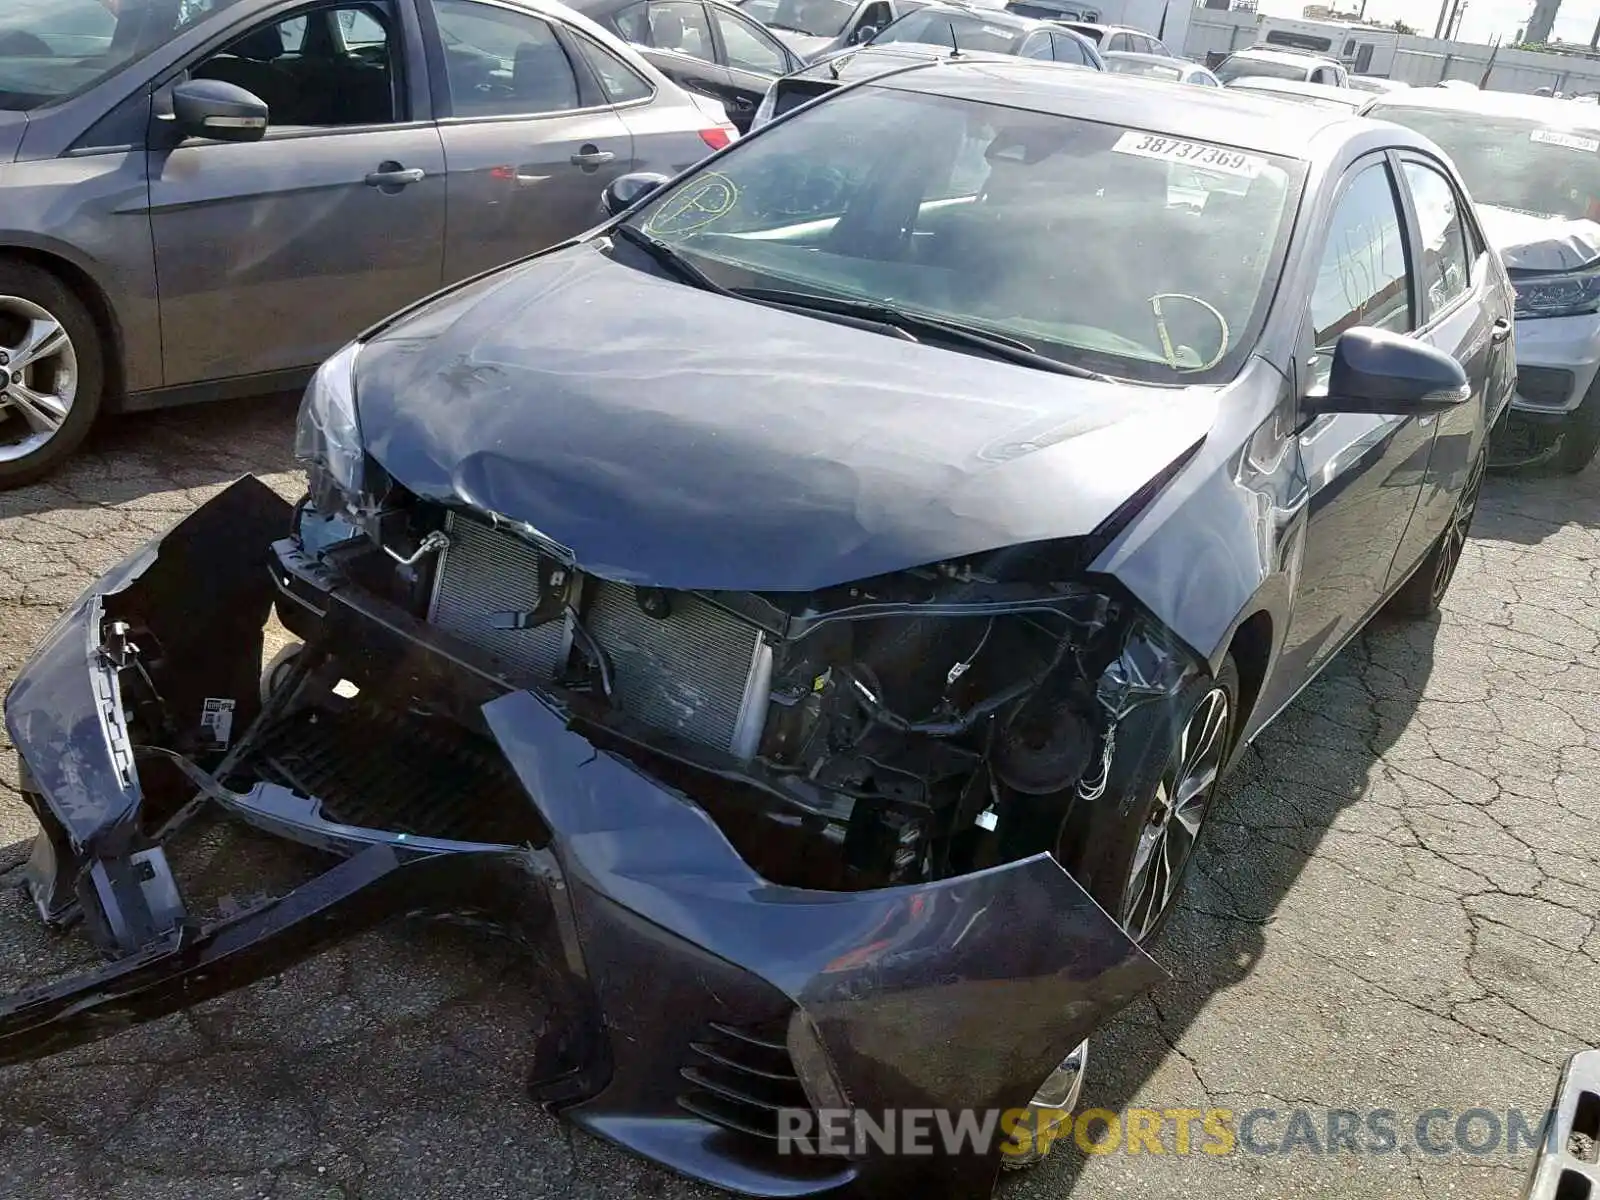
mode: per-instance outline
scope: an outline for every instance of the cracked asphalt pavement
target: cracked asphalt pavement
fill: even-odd
[[[1182,909],[1156,949],[1175,977],[1093,1042],[1086,1105],[1278,1110],[1256,1140],[1282,1139],[1293,1107],[1396,1111],[1400,1145],[1388,1154],[1088,1155],[1068,1143],[1040,1168],[1005,1180],[1003,1196],[1507,1198],[1517,1195],[1530,1154],[1424,1154],[1408,1136],[1415,1115],[1427,1109],[1544,1112],[1563,1058],[1600,1036],[1600,468],[1578,478],[1492,479],[1443,620],[1410,626],[1381,621],[1349,648],[1254,747],[1212,816]],[[0,1071],[0,1194],[20,1200],[115,1196],[122,1200],[559,1197],[710,1197],[708,1193],[557,1124],[522,1095],[522,1070],[539,1011],[510,947],[463,928],[406,925],[368,935],[276,979],[46,1062]],[[291,398],[116,421],[55,481],[0,496],[0,687],[4,687],[63,606],[104,569],[246,470],[293,495]],[[301,869],[291,849],[215,824],[179,846],[181,871],[213,895],[245,903]],[[0,900],[0,987],[8,991],[90,961],[78,940],[47,935],[10,885]],[[17,794],[16,758],[0,733],[0,873],[11,885],[34,827]]]

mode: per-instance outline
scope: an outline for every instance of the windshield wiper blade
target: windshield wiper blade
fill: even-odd
[[[704,290],[726,296],[732,296],[736,294],[709,277],[701,268],[669,245],[635,227],[625,223],[615,227],[611,232],[614,237],[619,236],[629,243],[641,249],[659,264],[672,271],[685,281]]]
[[[989,353],[1005,361],[1078,378],[1115,382],[1110,376],[1044,355],[1027,342],[995,331],[927,314],[902,309],[882,302],[820,295],[783,289],[737,288],[731,294],[760,302],[868,320],[902,330],[907,333],[930,336]]]

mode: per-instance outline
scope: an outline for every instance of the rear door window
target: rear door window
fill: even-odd
[[[1034,59],[1053,60],[1053,52],[1049,35],[1045,32],[1038,32],[1028,37],[1023,44],[1019,52],[1019,57]]]
[[[650,98],[654,93],[654,86],[620,58],[583,35],[568,30],[577,48],[598,79],[608,99],[615,104],[629,103]]]
[[[678,53],[708,62],[715,62],[714,43],[703,5],[682,0],[653,0],[648,6],[648,33],[646,44],[654,48]]]
[[[1082,44],[1075,38],[1064,33],[1057,32],[1052,34],[1055,61],[1087,66],[1092,65]]]
[[[448,78],[454,114],[459,117],[485,117],[540,114],[576,109],[580,102],[575,71],[551,24],[534,14],[466,0],[435,0],[437,21],[445,47]]]
[[[788,61],[781,46],[758,26],[742,17],[718,5],[713,5],[711,10],[725,49],[728,67],[764,75],[781,75],[788,70]]]

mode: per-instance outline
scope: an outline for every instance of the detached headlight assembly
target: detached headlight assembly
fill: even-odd
[[[365,456],[356,404],[354,375],[361,344],[352,342],[325,362],[308,385],[298,417],[294,455],[306,465],[313,505],[327,516],[353,508],[364,492]]]
[[[1600,267],[1589,267],[1579,271],[1516,277],[1513,281],[1516,295],[1515,316],[1520,319],[1552,317],[1587,314],[1600,311]]]

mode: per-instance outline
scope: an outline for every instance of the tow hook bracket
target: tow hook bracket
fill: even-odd
[[[102,948],[120,955],[131,954],[168,935],[185,924],[186,913],[178,887],[162,848],[155,847],[120,858],[96,860],[83,880],[83,907],[91,933]]]

